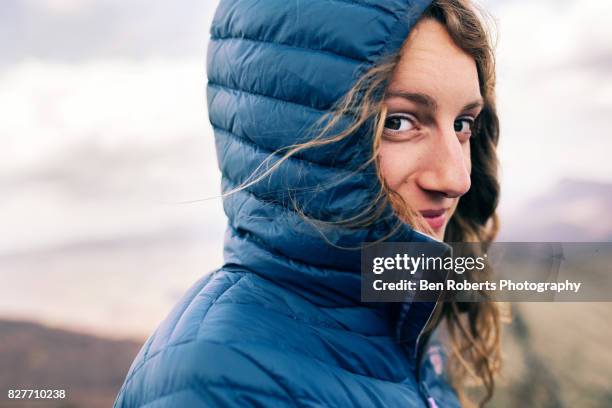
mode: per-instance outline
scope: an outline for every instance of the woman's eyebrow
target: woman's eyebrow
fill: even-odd
[[[470,103],[466,104],[462,110],[465,111],[466,111],[478,108],[482,108],[484,106],[484,102],[481,97],[480,99],[474,101]]]
[[[391,90],[386,93],[387,96],[392,97],[399,97],[410,101],[423,106],[435,112],[438,108],[437,103],[432,97],[426,94],[409,92],[398,90]]]
[[[417,93],[404,91],[400,90],[390,90],[385,94],[389,97],[399,97],[410,101],[419,105],[421,105],[429,109],[434,112],[438,109],[437,101],[429,95],[421,93]],[[463,107],[462,111],[465,111],[477,108],[481,108],[484,104],[482,97],[476,100],[467,104]]]

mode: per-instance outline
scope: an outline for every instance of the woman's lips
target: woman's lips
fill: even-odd
[[[429,209],[425,210],[419,211],[428,223],[432,229],[437,230],[444,226],[446,222],[446,217],[447,209]]]

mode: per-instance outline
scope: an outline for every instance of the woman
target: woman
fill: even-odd
[[[303,406],[316,407],[454,407],[464,399],[460,383],[473,377],[483,382],[489,400],[498,359],[498,312],[492,303],[363,303],[360,298],[360,250],[364,243],[386,241],[492,241],[498,224],[495,214],[498,192],[495,151],[499,131],[494,103],[493,57],[486,33],[475,12],[462,0],[361,1],[335,0],[285,1],[221,0],[212,25],[208,59],[208,106],[223,178],[224,208],[229,220],[224,247],[225,265],[196,283],[144,345],[128,373],[114,407],[184,407]],[[431,334],[443,321],[446,332],[444,344]]]

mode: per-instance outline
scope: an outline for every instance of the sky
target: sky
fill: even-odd
[[[611,2],[593,0],[581,1],[540,1],[500,1],[491,11],[495,13],[499,33],[498,44],[498,100],[502,130],[500,148],[504,194],[502,205],[515,206],[533,196],[546,191],[547,187],[564,178],[595,180],[609,182],[612,177],[612,164],[607,156],[612,142],[609,137],[609,126],[612,115],[612,46],[607,39],[612,38],[612,27],[608,21],[612,8]]]
[[[218,197],[220,180],[205,103],[205,60],[208,30],[217,1],[4,0],[0,12],[0,136],[0,224],[4,232],[0,241],[0,316],[31,318],[114,336],[140,336],[150,331],[183,291],[198,277],[220,265],[225,220]],[[498,79],[498,105],[501,123],[502,212],[523,211],[523,204],[553,188],[560,180],[573,179],[612,182],[612,162],[607,157],[612,144],[609,129],[612,107],[612,26],[607,20],[612,13],[612,2],[605,0],[488,0],[480,3],[494,16],[497,33]]]

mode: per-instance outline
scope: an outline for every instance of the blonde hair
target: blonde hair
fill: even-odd
[[[499,194],[496,148],[499,136],[499,125],[495,104],[495,63],[491,37],[482,17],[467,0],[434,0],[421,17],[434,19],[443,24],[456,44],[475,59],[484,106],[475,123],[471,141],[472,187],[460,200],[446,230],[444,240],[448,242],[480,242],[485,250],[497,234],[499,221],[496,212]],[[261,181],[291,157],[304,150],[336,143],[350,137],[363,127],[369,127],[373,134],[371,157],[354,171],[361,171],[372,164],[376,166],[380,186],[371,203],[357,214],[339,220],[327,221],[314,218],[304,213],[294,200],[294,209],[316,227],[342,227],[360,228],[372,225],[383,215],[389,206],[402,217],[395,217],[397,223],[381,241],[392,235],[405,222],[420,231],[433,235],[427,221],[386,184],[380,173],[379,150],[386,114],[384,92],[401,56],[399,52],[387,57],[364,73],[340,101],[315,124],[316,136],[309,141],[280,149],[258,166],[251,176],[238,187],[223,194],[231,194]],[[484,292],[478,294],[486,300],[472,303],[452,301],[446,302],[434,312],[438,319],[433,319],[425,330],[430,332],[443,320],[446,324],[451,352],[449,363],[452,382],[463,404],[470,405],[463,388],[470,377],[484,386],[485,394],[479,405],[483,405],[493,397],[494,377],[500,367],[500,309]],[[350,124],[337,133],[333,132],[345,117],[351,118]]]

